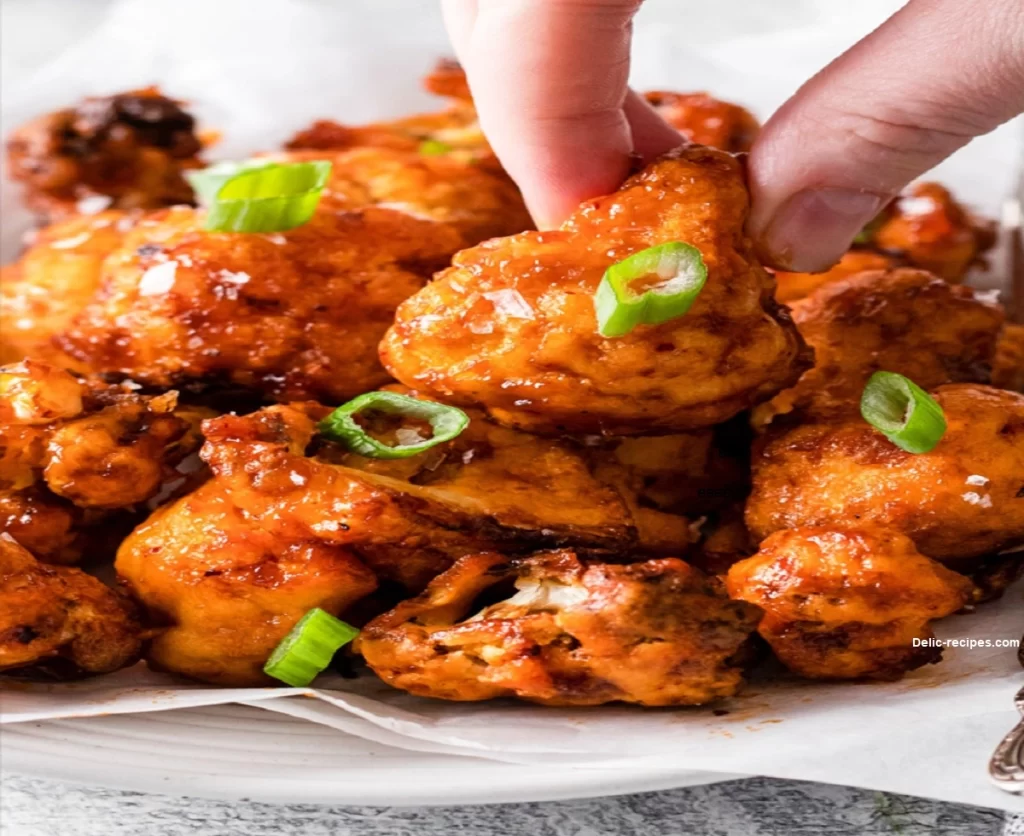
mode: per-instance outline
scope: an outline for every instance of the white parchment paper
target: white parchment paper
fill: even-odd
[[[419,700],[388,688],[370,676],[318,680],[318,689],[211,689],[138,668],[71,685],[5,684],[0,692],[0,723],[15,723],[74,716],[153,711],[230,702],[262,706],[394,746],[520,762],[555,762],[596,769],[622,769],[637,763],[834,782],[1024,811],[1024,802],[996,790],[987,783],[985,764],[996,743],[1016,720],[1011,698],[1024,679],[1012,647],[947,648],[944,663],[914,672],[900,683],[823,685],[767,677],[727,704],[720,716],[708,710],[646,711],[625,707],[565,711],[510,703],[456,704]],[[272,147],[318,116],[354,123],[437,106],[418,87],[417,79],[447,48],[439,15],[430,0],[177,0],[173,3],[127,0],[114,5],[107,19],[31,78],[3,73],[0,120],[5,133],[22,120],[89,94],[100,94],[156,82],[172,95],[189,99],[205,125],[225,132],[215,156],[231,158]],[[864,0],[843,10],[828,0],[759,3],[719,0],[713,10],[671,0],[649,0],[637,21],[633,78],[637,88],[704,89],[746,104],[766,118],[801,82],[901,5],[893,0]],[[982,139],[942,166],[936,175],[979,209],[993,215],[1008,192],[1020,150],[1019,123]],[[1000,602],[946,620],[937,628],[941,637],[991,641],[1020,637],[1024,627],[1024,587],[1018,585]],[[3,257],[13,257],[28,219],[18,206],[16,191],[7,184],[0,189]]]

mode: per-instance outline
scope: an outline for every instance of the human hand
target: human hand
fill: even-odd
[[[556,226],[584,200],[616,190],[629,171],[631,153],[649,160],[683,141],[642,98],[627,88],[632,17],[642,0],[442,0],[446,23],[455,51],[467,74],[482,127],[500,161],[519,186],[535,220],[541,228]]]
[[[959,148],[1024,110],[1024,4],[1019,0],[974,0],[968,8],[961,0],[911,0],[901,11],[808,82],[767,124],[752,152],[749,171],[754,203],[749,228],[768,264],[801,271],[823,270],[841,256],[861,227],[907,184]],[[539,226],[558,224],[581,200],[616,189],[627,171],[631,151],[650,158],[676,145],[681,138],[627,87],[631,20],[642,0],[443,0],[446,20],[456,50],[468,74],[484,130],[503,164],[520,186]]]
[[[855,235],[906,185],[970,141],[1024,111],[1024,4],[1019,0],[911,0],[899,12],[804,85],[766,124],[750,155],[750,181],[754,203],[748,229],[758,243],[763,259],[772,266],[807,272],[825,270],[848,249]],[[1011,172],[992,172],[1009,182]]]

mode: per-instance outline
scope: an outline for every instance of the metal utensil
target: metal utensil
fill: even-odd
[[[1024,793],[1024,687],[1016,693],[1015,704],[1022,717],[1014,728],[998,745],[989,763],[989,773],[992,780],[999,788],[1012,793]]]
[[[1009,320],[1015,322],[1024,322],[1024,170],[1022,170],[1016,194],[1005,202],[1001,221],[1000,240],[1004,255],[1009,297],[1005,301]],[[989,775],[998,788],[1014,793],[1024,793],[1024,687],[1015,696],[1015,705],[1022,718],[998,745],[989,762]],[[1024,665],[1024,639],[1018,655]]]

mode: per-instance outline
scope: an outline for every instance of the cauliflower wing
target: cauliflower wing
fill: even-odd
[[[832,679],[897,679],[920,666],[940,661],[941,648],[914,645],[914,640],[934,638],[929,622],[957,611],[970,600],[973,584],[966,578],[921,555],[906,535],[870,529],[797,528],[774,532],[762,544],[757,554],[730,567],[726,583],[730,597],[757,605],[765,612],[757,630],[781,661],[792,671],[804,677]]]
[[[151,623],[166,628],[154,640],[146,658],[153,666],[217,684],[261,684],[263,663],[277,642],[306,610],[316,605],[355,620],[383,609],[371,595],[380,580],[383,600],[399,589],[417,593],[461,556],[499,548],[510,554],[565,543],[595,551],[616,548],[640,554],[685,547],[693,535],[687,520],[665,513],[656,538],[634,521],[628,504],[615,489],[592,474],[587,453],[571,443],[533,437],[494,424],[476,412],[460,437],[405,460],[365,459],[315,435],[316,421],[330,410],[314,404],[269,407],[247,416],[226,415],[203,423],[207,442],[203,452],[215,476],[196,491],[157,511],[121,544],[115,565],[119,576],[142,604]]]
[[[148,623],[158,628],[145,653],[149,666],[225,687],[273,684],[262,669],[274,648],[308,610],[317,607],[339,616],[377,587],[375,575],[344,547],[316,538],[290,538],[250,522],[230,501],[216,482],[209,482],[176,503],[159,509],[121,544],[115,563],[119,578],[143,608]]]
[[[75,568],[50,566],[40,563],[8,533],[0,533],[0,671],[45,668],[58,675],[110,672],[133,664],[140,656],[142,632],[131,604],[95,578]]]
[[[329,410],[321,407],[272,407],[246,417],[224,416],[204,423],[207,442],[202,454],[232,502],[263,528],[294,538],[321,538],[353,549],[379,576],[416,592],[460,555],[490,549],[519,550],[562,544],[590,548],[642,548],[632,517],[618,492],[592,476],[585,456],[567,444],[496,427],[478,415],[461,437],[411,459],[389,462],[355,456],[329,442],[314,443],[316,420]]]
[[[312,221],[288,232],[269,234],[214,233],[203,230],[203,211],[181,206],[138,217],[108,213],[51,228],[12,270],[4,291],[0,326],[10,334],[8,356],[32,353],[49,339],[82,368],[162,388],[191,385],[243,387],[274,399],[318,397],[330,401],[343,400],[389,381],[377,357],[377,346],[399,303],[414,292],[459,249],[490,235],[515,231],[530,222],[514,187],[507,179],[463,161],[384,149],[357,148],[328,155],[334,165],[328,188]],[[323,158],[324,154],[295,152],[290,159]]]
[[[627,180],[619,192],[584,204],[560,229],[496,239],[456,255],[453,266],[399,307],[395,323],[380,346],[383,363],[402,382],[458,405],[479,405],[501,423],[545,434],[662,434],[717,424],[792,383],[807,364],[802,343],[786,312],[773,301],[771,277],[756,263],[742,229],[749,201],[739,161],[728,154],[699,146],[684,146]],[[638,250],[677,239],[701,249],[709,279],[688,314],[656,326],[640,326],[621,338],[609,339],[599,336],[592,297],[607,267]]]
[[[733,153],[749,151],[760,130],[760,125],[755,116],[741,106],[717,99],[704,92],[682,93],[663,91],[649,91],[643,96],[665,120],[691,142],[716,148]]]
[[[746,523],[758,541],[781,529],[824,526],[841,527],[853,523],[876,526],[910,537],[921,554],[947,562],[995,553],[1024,543],[1024,395],[973,384],[948,384],[931,392],[945,413],[948,429],[939,444],[930,452],[916,455],[901,450],[859,417],[836,423],[810,423],[771,433],[759,442],[753,457],[753,489],[746,508]]]
[[[946,188],[937,183],[917,183],[912,185],[863,230],[850,252],[828,271],[814,274],[778,272],[776,298],[787,304],[809,294],[820,286],[865,270],[884,269],[909,266],[926,270],[952,283],[962,282],[971,267],[983,263],[984,254],[996,243],[995,227],[992,222],[973,215],[953,197]]]
[[[56,348],[50,340],[69,326],[75,316],[93,299],[100,289],[103,260],[120,245],[125,233],[135,222],[138,213],[107,211],[96,214],[77,216],[39,230],[32,244],[19,261],[0,268],[0,363],[13,363],[28,357],[79,371],[86,371],[85,365]]]
[[[178,102],[164,96],[154,86],[110,96],[87,98],[77,105],[42,116],[16,129],[6,144],[11,178],[24,184],[26,202],[46,223],[98,208],[149,209],[193,202],[193,193],[182,172],[204,165],[198,156],[202,145],[195,132],[195,121]]]
[[[792,412],[801,419],[811,421],[835,420],[858,415],[860,397],[870,376],[879,369],[905,375],[927,391],[945,383],[968,382],[989,383],[1004,318],[1003,308],[967,287],[950,285],[925,271],[909,269],[863,273],[831,283],[792,305],[792,315],[803,338],[815,351],[815,364],[794,386],[755,410],[755,424],[765,423],[777,415]]]
[[[992,376],[992,384],[997,387],[1020,392],[1024,392],[1024,324],[1007,324],[997,346],[996,354]]]
[[[176,467],[200,447],[199,423],[208,411],[178,406],[176,393],[143,397],[123,388],[75,378],[69,373],[34,360],[0,367],[0,530],[13,536],[45,562],[74,563],[90,550],[103,553],[125,524],[122,514],[186,482],[186,476]]]
[[[735,694],[741,688],[743,651],[760,615],[757,607],[724,598],[716,584],[679,559],[666,558],[628,565],[585,564],[570,550],[511,559],[492,553],[465,556],[417,597],[370,621],[357,640],[356,649],[378,676],[390,685],[420,696],[467,702],[508,696],[550,705],[593,705],[621,701],[651,706],[698,705]],[[516,594],[480,608],[479,598],[501,593],[513,581]]]

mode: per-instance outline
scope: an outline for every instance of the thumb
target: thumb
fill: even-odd
[[[828,268],[847,250],[856,234],[904,186],[970,141],[1024,110],[1024,4],[1019,0],[972,0],[968,7],[962,0],[911,0],[902,10],[807,83],[768,121],[751,153],[750,172],[753,206],[748,228],[768,264],[785,269],[814,272]]]
[[[631,22],[640,0],[444,0],[445,17],[458,57],[466,70],[483,131],[504,167],[518,184],[537,223],[542,227],[557,224],[584,199],[616,189],[629,170],[633,139],[626,106]]]

